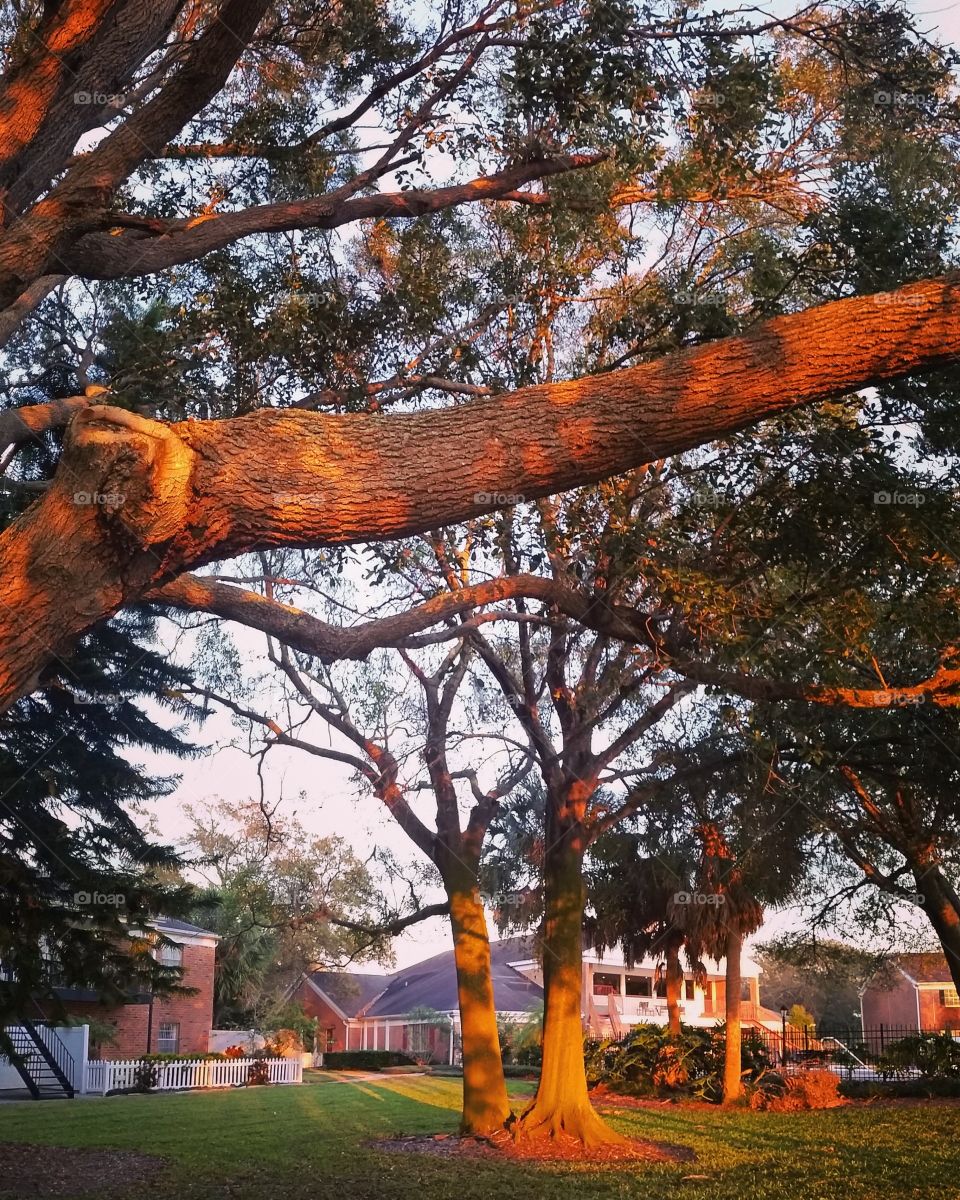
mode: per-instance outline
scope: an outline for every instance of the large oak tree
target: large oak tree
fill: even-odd
[[[624,99],[649,125],[659,111],[639,83],[654,59],[627,60],[623,46],[712,45],[755,36],[771,24],[706,18],[683,26],[633,9],[508,13],[496,3],[469,15],[449,13],[416,35],[381,8],[345,9],[250,0],[186,4],[68,1],[24,7],[9,29],[0,111],[5,136],[0,172],[4,203],[0,248],[0,330],[8,338],[62,280],[132,278],[175,270],[251,236],[336,228],[357,219],[410,217],[480,201],[551,203],[551,197],[522,190],[532,181],[591,167],[613,139],[607,119]],[[959,348],[960,316],[955,279],[939,276],[878,296],[854,296],[758,323],[741,336],[678,351],[642,365],[417,412],[383,415],[265,409],[225,421],[161,421],[116,404],[96,386],[5,412],[1,426],[4,462],[26,441],[66,428],[62,455],[50,487],[0,538],[4,596],[0,614],[0,696],[6,705],[36,686],[39,671],[92,625],[199,565],[262,546],[344,544],[428,529],[492,509],[504,494],[536,498],[698,445],[781,412],[948,362]],[[451,119],[454,103],[492,111],[489,89],[463,90],[489,55],[514,55],[513,90],[499,108],[527,122],[499,121],[493,158],[462,137],[457,160],[477,168],[444,185],[378,187],[466,122]],[[658,178],[647,163],[632,199],[657,199],[683,180]],[[387,143],[359,156],[356,129],[366,116],[381,122]],[[560,58],[567,87],[548,95],[540,83],[547,50]],[[826,42],[834,26],[808,14],[795,27]],[[304,169],[295,187],[283,172],[293,160]],[[224,207],[223,184],[235,185],[239,204]],[[214,169],[223,161],[241,165],[226,177]],[[339,169],[336,155],[350,151],[353,167]]]

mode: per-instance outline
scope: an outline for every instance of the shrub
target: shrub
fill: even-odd
[[[960,1078],[960,1044],[948,1033],[938,1034],[918,1034],[901,1039],[891,1044],[877,1061],[877,1068],[883,1078],[894,1078],[901,1074],[917,1070],[924,1079],[943,1078]]]
[[[293,1052],[312,1051],[317,1048],[318,1019],[307,1015],[299,1002],[295,1001],[276,1006],[265,1014],[261,1028],[270,1044],[281,1055]]]
[[[786,1076],[768,1075],[763,1084],[752,1089],[749,1098],[750,1108],[775,1112],[792,1112],[833,1107],[843,1103],[838,1093],[839,1079],[832,1071],[812,1069]]]
[[[249,1066],[246,1082],[248,1086],[265,1085],[269,1083],[269,1061],[265,1058],[257,1058]]]
[[[407,1054],[397,1051],[356,1050],[352,1051],[331,1052],[324,1055],[324,1066],[331,1069],[381,1070],[384,1066],[416,1066],[415,1060]]]
[[[159,1066],[149,1058],[145,1057],[138,1062],[134,1075],[134,1079],[131,1091],[138,1092],[148,1092],[155,1088],[159,1082]]]
[[[671,1038],[667,1027],[651,1024],[636,1026],[626,1040],[619,1042],[589,1042],[585,1048],[585,1064],[590,1085],[602,1084],[622,1093],[642,1095],[660,1095],[680,1092],[717,1102],[721,1099],[725,1031],[723,1026],[705,1029],[683,1026],[679,1038]],[[742,1065],[747,1086],[755,1085],[769,1070],[771,1064],[762,1040],[753,1030],[744,1030],[742,1044]]]
[[[543,1006],[541,1003],[522,1020],[498,1019],[498,1033],[502,1059],[505,1064],[528,1067],[542,1065],[543,1013]]]
[[[854,1099],[895,1098],[923,1098],[960,1097],[960,1079],[915,1079],[892,1080],[884,1082],[851,1080],[840,1082],[839,1092],[842,1097]]]
[[[247,1048],[239,1044],[235,1044],[227,1047],[223,1054],[224,1058],[229,1059],[234,1059],[248,1057],[250,1052]]]
[[[265,1042],[264,1050],[277,1057],[282,1057],[302,1053],[304,1049],[304,1043],[298,1031],[293,1029],[282,1028],[275,1030]]]

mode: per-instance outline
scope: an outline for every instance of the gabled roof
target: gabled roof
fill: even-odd
[[[897,954],[893,956],[893,961],[910,980],[917,983],[940,983],[953,987],[953,980],[945,955],[939,952]]]
[[[150,923],[159,931],[165,933],[184,933],[214,937],[220,937],[214,932],[179,919],[163,917],[157,917]]]
[[[327,971],[314,971],[308,975],[309,981],[327,996],[346,1017],[355,1017],[381,993],[387,985],[390,977],[385,975]]]
[[[451,950],[403,969],[390,976],[327,972],[314,972],[307,978],[349,1017],[380,1017],[404,1015],[415,1009],[426,1008],[448,1013],[458,1008],[457,981],[454,954]],[[511,938],[491,944],[491,961],[495,1008],[501,1012],[530,1012],[543,1002],[543,991],[537,984],[509,965],[510,961],[523,961],[534,957],[533,940],[526,938]]]

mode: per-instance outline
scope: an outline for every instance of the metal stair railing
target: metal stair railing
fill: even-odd
[[[10,1062],[23,1080],[34,1099],[55,1098],[74,1099],[75,1091],[72,1081],[73,1059],[51,1027],[45,1027],[42,1034],[30,1021],[21,1018],[17,1025],[6,1026],[3,1031],[7,1045],[2,1048],[9,1053]],[[45,1035],[51,1039],[50,1044],[45,1041]]]
[[[75,1089],[72,1081],[75,1068],[73,1057],[50,1024],[42,1022],[43,1033],[31,1022],[23,1018],[20,1022],[33,1039],[40,1054],[60,1084],[68,1098],[74,1098]]]
[[[870,1067],[839,1039],[833,1036],[820,1036],[821,1044],[828,1042],[832,1042],[839,1047],[852,1059],[860,1066],[866,1069]],[[852,1073],[854,1067],[850,1066],[847,1069]]]
[[[38,1083],[29,1067],[30,1057],[36,1057],[36,1049],[25,1029],[18,1026],[6,1026],[4,1030],[5,1040],[9,1046],[9,1060],[23,1080],[34,1099],[41,1099],[41,1094]],[[8,1051],[8,1046],[3,1046],[4,1053]]]

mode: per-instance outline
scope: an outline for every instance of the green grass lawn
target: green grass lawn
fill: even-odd
[[[0,1142],[119,1148],[164,1156],[170,1165],[131,1192],[111,1191],[105,1178],[100,1197],[203,1198],[321,1200],[407,1200],[549,1200],[553,1198],[636,1197],[652,1200],[698,1197],[711,1200],[863,1200],[960,1197],[960,1107],[933,1104],[905,1108],[856,1106],[793,1116],[718,1111],[670,1106],[618,1116],[612,1122],[625,1133],[691,1146],[699,1161],[673,1166],[536,1166],[436,1159],[421,1155],[381,1154],[363,1143],[377,1135],[455,1130],[458,1112],[459,1080],[400,1076],[380,1080],[326,1081],[301,1086],[8,1105],[0,1106]],[[0,1180],[0,1194],[19,1195],[14,1180]],[[515,1081],[510,1088],[518,1103],[531,1085]]]

